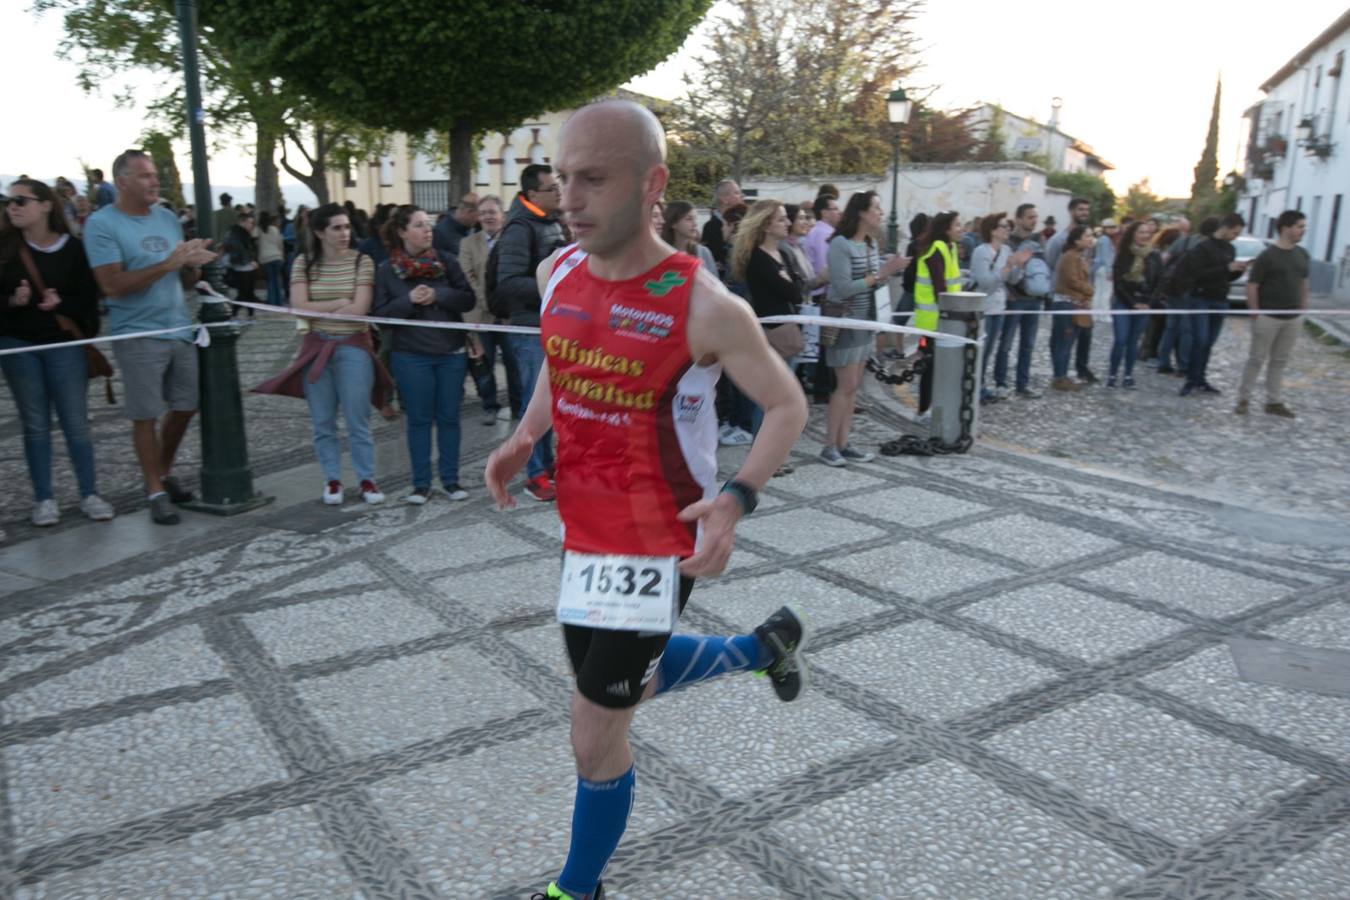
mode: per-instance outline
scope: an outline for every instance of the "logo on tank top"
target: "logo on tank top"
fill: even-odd
[[[687,423],[695,422],[703,408],[705,399],[702,395],[695,395],[681,394],[677,396],[675,409],[677,421]]]
[[[687,283],[687,279],[681,276],[676,270],[666,270],[658,279],[646,281],[643,286],[652,297],[664,297],[672,290]]]
[[[609,328],[618,335],[630,337],[649,342],[656,342],[668,338],[675,323],[674,317],[665,313],[639,309],[616,303],[611,306],[609,313]],[[648,282],[649,287],[654,282]]]

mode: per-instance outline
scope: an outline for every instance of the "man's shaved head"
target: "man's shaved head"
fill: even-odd
[[[665,164],[666,158],[666,141],[663,126],[649,109],[631,101],[614,99],[601,101],[581,107],[567,120],[562,131],[563,142],[570,130],[578,128],[596,129],[605,135],[607,144],[631,156],[640,171],[645,171],[653,166]]]

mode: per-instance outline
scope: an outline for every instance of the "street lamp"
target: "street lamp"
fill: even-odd
[[[912,109],[912,102],[908,100],[902,87],[898,87],[886,97],[888,121],[892,124],[893,140],[892,190],[888,228],[887,251],[892,254],[898,253],[899,228],[897,207],[898,203],[899,154],[900,144],[900,130],[909,120]]]

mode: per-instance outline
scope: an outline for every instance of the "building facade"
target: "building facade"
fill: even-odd
[[[970,119],[972,133],[982,139],[987,139],[992,130],[1002,135],[1003,153],[1008,160],[1018,160],[1035,163],[1051,171],[1084,172],[1098,177],[1114,167],[1087,144],[1059,129],[1059,100],[1055,97],[1051,107],[1051,116],[1045,124],[1030,118],[1012,113],[995,104],[985,103],[977,107]]]
[[[1345,198],[1350,192],[1350,160],[1347,142],[1350,137],[1350,96],[1347,92],[1346,56],[1350,53],[1350,14],[1348,10],[1260,86],[1265,97],[1246,111],[1246,187],[1239,210],[1248,221],[1251,232],[1260,237],[1275,237],[1275,220],[1284,209],[1297,209],[1307,214],[1307,231],[1302,244],[1317,264],[1312,274],[1313,288],[1327,290],[1334,271],[1350,258],[1350,234],[1345,227]]]

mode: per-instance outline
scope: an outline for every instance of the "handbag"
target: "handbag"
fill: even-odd
[[[794,323],[785,323],[769,329],[765,329],[766,337],[772,349],[785,359],[789,359],[800,354],[805,347],[805,341],[800,326]]]
[[[86,358],[88,378],[104,377],[105,381],[105,393],[108,404],[116,404],[116,399],[111,380],[113,369],[105,355],[92,344],[87,344],[82,347]],[[20,244],[19,251],[23,263],[39,294],[46,294],[46,285],[26,244]],[[74,320],[63,314],[53,314],[59,329],[70,335],[73,340],[86,340],[86,335]]]

